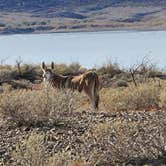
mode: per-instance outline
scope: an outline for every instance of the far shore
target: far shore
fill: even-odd
[[[45,34],[62,33],[83,33],[100,32],[138,32],[155,31],[166,31],[166,27],[145,27],[147,28],[143,27],[117,27],[115,28],[109,28],[111,29],[106,28],[90,29],[74,29],[76,30],[70,29],[59,30],[51,31],[41,31],[25,32],[26,31],[22,32],[21,31],[13,32],[15,31],[11,29],[11,32],[0,31],[0,36],[7,35],[11,35],[32,34]]]

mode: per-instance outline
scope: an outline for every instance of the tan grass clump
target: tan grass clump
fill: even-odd
[[[166,109],[166,88],[164,87],[160,94],[160,101],[159,106],[164,109]]]
[[[160,123],[156,122],[156,117],[152,118],[148,117],[153,120],[148,121],[139,119],[138,120],[143,122],[138,124],[138,121],[131,121],[131,119],[122,120],[117,118],[114,122],[109,121],[102,123],[98,123],[94,125],[87,131],[83,134],[81,139],[84,143],[84,148],[86,148],[86,153],[85,157],[88,157],[88,160],[91,161],[91,165],[115,165],[118,163],[121,165],[127,165],[132,162],[132,159],[135,159],[135,163],[132,165],[141,165],[141,159],[144,160],[143,164],[148,159],[157,158],[159,154],[164,156],[165,151],[163,147],[164,133],[163,129],[165,118],[160,118]],[[160,134],[158,133],[160,130]]]
[[[23,165],[40,166],[83,166],[87,166],[85,162],[84,161],[79,159],[79,157],[75,156],[75,158],[72,156],[70,152],[65,152],[65,151],[53,154],[54,155],[49,155],[51,154],[47,153],[46,143],[47,145],[46,138],[47,136],[44,134],[30,133],[32,134],[28,137],[20,140],[19,141],[16,146],[16,149],[12,151],[12,156],[16,163],[23,166]]]
[[[44,166],[46,163],[45,152],[45,148],[43,144],[44,142],[44,135],[40,134],[32,134],[34,135],[30,135],[28,139],[23,140],[16,145],[16,149],[14,150],[12,155],[13,157],[19,165],[23,165],[40,166]]]
[[[139,110],[151,108],[158,107],[159,102],[160,88],[158,85],[150,83],[145,83],[138,86],[139,87],[132,86],[132,85],[126,88],[121,88],[115,89],[111,88],[107,89],[103,89],[101,93],[102,96],[101,99],[105,106],[107,110],[115,111],[126,110]]]
[[[90,166],[83,160],[79,159],[79,156],[74,156],[70,153],[72,152],[68,152],[62,151],[64,152],[60,152],[55,154],[51,157],[48,158],[48,160],[47,165],[50,166],[63,166],[61,165],[66,166]]]
[[[22,125],[27,124],[32,124],[34,125],[41,122],[41,123],[54,121],[59,120],[63,120],[61,119],[65,118],[65,114],[71,113],[69,112],[73,110],[72,107],[72,93],[69,91],[61,91],[50,89],[44,89],[39,91],[13,90],[13,91],[0,94],[0,112],[7,116],[11,118],[11,120],[18,124]]]

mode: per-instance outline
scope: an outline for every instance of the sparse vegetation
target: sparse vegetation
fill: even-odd
[[[14,159],[16,159],[18,163],[18,164],[23,165],[41,166],[44,166],[45,162],[45,147],[43,145],[44,139],[44,135],[38,134],[34,134],[30,135],[28,139],[22,140],[22,144],[20,144],[20,142],[16,145],[16,149],[14,150],[12,155]]]
[[[166,81],[161,79],[166,78],[166,72],[158,69],[145,58],[141,64],[134,65],[129,69],[123,69],[117,64],[110,61],[99,68],[95,69],[99,76],[101,84],[99,110],[95,112],[91,108],[84,94],[67,90],[58,90],[47,87],[42,84],[42,74],[40,65],[24,64],[20,57],[16,62],[16,66],[4,65],[8,58],[0,58],[0,165],[7,166],[92,166],[157,166],[166,166]],[[0,2],[0,34],[35,33],[43,33],[81,31],[112,30],[162,30],[166,29],[165,0],[143,0],[139,1],[133,0],[106,0],[102,1],[96,0],[74,0],[70,1],[64,0],[54,0],[50,1],[42,0],[4,0]],[[76,75],[88,70],[77,63],[67,64],[55,64],[54,72],[64,75]]]
[[[10,92],[5,92],[0,95],[0,112],[4,115],[8,117],[15,123],[19,126],[22,125],[33,125],[47,122],[47,123],[51,122],[53,123],[57,121],[55,120],[61,121],[66,116],[61,116],[67,114],[73,110],[72,105],[72,92],[66,91],[63,92],[56,90],[46,88],[46,89],[35,91],[28,90],[30,91],[22,90],[14,90]]]
[[[157,83],[145,83],[136,87],[132,85],[126,88],[112,89],[113,88],[107,89],[103,89],[102,98],[104,103],[108,111],[108,108],[111,111],[125,110],[123,111],[130,110],[137,110],[150,109],[154,108],[158,109],[159,107],[160,88]]]
[[[155,164],[160,166],[166,163],[166,149],[165,132],[166,121],[165,117],[166,99],[165,81],[158,78],[145,77],[145,72],[138,70],[134,77],[137,87],[134,83],[130,71],[121,69],[118,65],[111,63],[96,70],[99,75],[101,81],[102,87],[100,91],[100,103],[98,112],[93,112],[84,94],[67,90],[57,90],[46,87],[41,84],[41,70],[39,65],[27,65],[22,63],[18,66],[10,66],[0,65],[0,78],[1,82],[0,89],[0,155],[0,164],[7,165],[41,165],[45,166],[60,165],[68,166],[111,165],[120,164],[141,165],[151,165]],[[82,68],[77,62],[69,65],[61,64],[57,64],[54,69],[57,73],[66,75],[73,73],[78,74]],[[164,74],[164,72],[155,70],[153,77],[157,73]],[[40,86],[39,89],[34,90],[32,86]],[[149,67],[147,70],[152,71]]]

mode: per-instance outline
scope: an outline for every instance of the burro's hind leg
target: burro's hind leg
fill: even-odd
[[[94,79],[96,80],[93,82],[92,90],[93,102],[93,106],[95,110],[98,110],[99,100],[99,84],[98,79]]]
[[[100,95],[96,94],[93,99],[93,108],[96,110],[98,110],[99,100],[99,96]]]
[[[95,111],[96,110],[98,109],[99,97],[98,93],[99,92],[95,91],[94,87],[95,88],[94,86],[96,85],[94,83],[90,84],[87,88],[86,86],[84,90],[88,97],[92,105],[92,107]]]
[[[87,87],[84,87],[84,91],[87,96],[89,98],[90,104],[91,102],[93,109],[95,104],[95,103],[94,99],[91,88],[89,86],[85,86]]]

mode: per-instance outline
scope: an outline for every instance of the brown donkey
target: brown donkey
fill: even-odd
[[[100,84],[99,83],[99,79],[97,73],[93,71],[88,71],[84,73],[77,76],[64,76],[57,74],[53,73],[54,65],[53,61],[51,64],[51,68],[47,68],[44,62],[43,61],[41,68],[42,66],[43,75],[43,79],[46,84],[46,82],[50,85],[55,88],[62,89],[68,88],[69,89],[74,90],[72,91],[76,90],[80,92],[84,91],[85,93],[89,98],[94,108],[94,109],[98,109],[99,99],[99,88]]]

